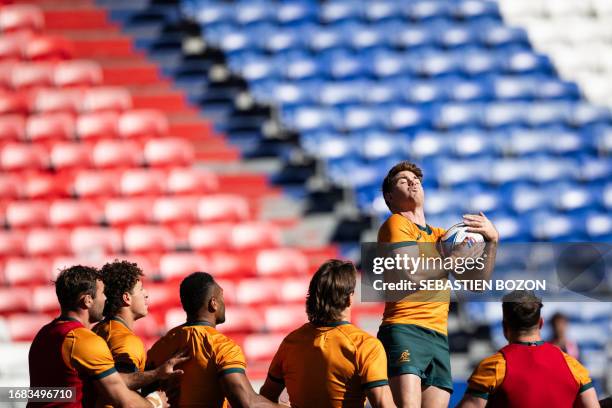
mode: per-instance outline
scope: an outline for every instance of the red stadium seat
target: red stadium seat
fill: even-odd
[[[29,111],[29,104],[28,99],[25,94],[17,93],[13,92],[7,93],[0,91],[0,114],[4,115],[7,114],[27,114]]]
[[[308,261],[305,255],[298,250],[286,248],[263,250],[258,253],[256,259],[256,268],[257,274],[262,276],[273,275],[285,275],[289,274],[300,275],[305,275],[308,271]]]
[[[265,279],[260,278],[256,279],[242,279],[238,284],[236,291],[236,298],[239,303],[247,305],[258,304],[275,304],[279,298],[281,287],[279,281],[271,279]]]
[[[20,139],[24,140],[25,132],[25,117],[21,115],[13,114],[0,116],[0,144],[11,141],[16,141]]]
[[[47,284],[51,283],[51,266],[49,262],[42,259],[22,258],[9,258],[6,263],[4,269],[4,275],[5,281],[9,286],[20,285]]]
[[[11,315],[7,317],[6,322],[11,340],[14,342],[24,341],[31,342],[42,326],[43,326],[50,322],[52,318],[45,314],[17,314],[15,315]]]
[[[31,311],[39,313],[43,312],[47,313],[52,312],[56,312],[60,310],[60,308],[55,289],[53,285],[46,285],[33,288],[32,296]]]
[[[158,322],[153,314],[149,314],[144,318],[139,319],[135,321],[133,329],[135,334],[141,338],[145,344],[145,349],[149,349],[151,346],[150,344],[147,348],[147,338],[153,338],[153,342],[157,340],[161,335],[166,334],[162,323]]]
[[[144,157],[146,162],[152,166],[173,166],[190,164],[194,157],[194,150],[192,144],[182,139],[170,138],[165,139],[152,139],[147,142],[144,149]]]
[[[149,169],[135,169],[126,171],[122,174],[120,182],[120,189],[123,195],[159,195],[163,193],[164,182],[165,180],[163,173]]]
[[[115,199],[107,201],[106,200],[104,214],[106,222],[111,225],[119,225],[145,223],[149,222],[152,217],[152,209],[153,203],[151,199],[132,198],[127,199]]]
[[[278,246],[280,243],[280,231],[276,225],[263,222],[253,222],[251,223],[244,223],[235,226],[232,232],[231,239],[231,246],[236,249],[241,250],[248,249],[269,248]]]
[[[29,169],[30,170],[43,169],[47,167],[48,159],[45,151],[41,146],[21,144],[7,144],[2,149],[0,153],[0,162],[2,170],[7,171],[13,171]]]
[[[141,252],[165,252],[174,249],[175,244],[173,235],[170,230],[159,226],[145,225],[134,225],[127,228],[124,234],[124,247],[127,252],[132,252],[136,253]]]
[[[70,253],[69,236],[67,232],[53,229],[34,229],[29,232],[26,237],[26,252],[31,256],[58,255]]]
[[[21,60],[22,56],[22,51],[25,44],[32,36],[31,33],[13,33],[9,34],[4,34],[0,36],[0,61],[12,62],[16,62]]]
[[[21,255],[24,251],[25,246],[24,243],[24,237],[21,233],[10,231],[12,232],[4,231],[0,230],[0,257],[13,256],[17,256]]]
[[[40,201],[16,201],[9,203],[6,209],[6,221],[11,228],[25,228],[44,226],[48,224],[48,203]]]
[[[101,168],[118,167],[136,167],[142,164],[142,149],[135,143],[129,141],[113,140],[102,140],[95,144],[92,154],[93,164],[97,167]]]
[[[72,60],[58,63],[55,69],[54,76],[54,84],[59,87],[90,86],[100,85],[102,82],[102,69],[96,62],[89,60]]]
[[[26,59],[33,61],[58,61],[70,59],[74,53],[74,50],[71,43],[65,39],[60,37],[42,36],[37,36],[28,41],[23,49],[23,53]]]
[[[27,288],[22,288],[17,287],[13,288],[0,288],[0,314],[20,312],[26,312],[30,309],[31,301],[31,290]]]
[[[191,222],[196,219],[197,199],[190,197],[161,197],[156,200],[153,207],[153,216],[154,220],[160,223]]]
[[[244,307],[235,306],[226,308],[226,322],[218,328],[224,333],[247,333],[256,332],[262,329],[264,321],[261,313],[254,309]]]
[[[26,125],[26,135],[28,139],[35,142],[44,140],[57,139],[70,139],[74,137],[75,126],[75,122],[72,116],[67,113],[52,113],[48,114],[41,114],[31,115],[28,119]]]
[[[91,158],[92,154],[90,147],[81,143],[72,143],[65,142],[56,144],[51,148],[50,155],[50,161],[51,165],[54,169],[59,170],[74,168],[85,168],[90,167],[92,162]]]
[[[214,251],[210,256],[211,271],[216,276],[239,277],[254,276],[253,260],[249,253],[236,254],[235,252],[223,251]]]
[[[218,221],[235,222],[240,222],[249,219],[249,205],[246,199],[238,195],[219,194],[207,196],[201,199],[198,204],[198,219],[205,222],[214,222]]]
[[[85,96],[83,102],[82,110],[86,112],[100,112],[104,111],[121,112],[131,108],[132,106],[132,100],[130,94],[125,88],[117,87],[100,87],[90,89],[85,92]]]
[[[192,249],[200,251],[215,250],[223,249],[229,247],[230,238],[233,228],[233,224],[225,223],[216,223],[214,224],[198,225],[191,227],[189,234],[189,245]]]
[[[284,305],[267,307],[264,311],[265,326],[267,330],[274,332],[279,332],[277,331],[285,332],[293,330],[307,322],[307,317],[304,304],[298,305]]]
[[[271,360],[276,353],[285,335],[265,334],[255,334],[253,335],[249,335],[245,340],[243,348],[246,357],[248,361]]]
[[[49,223],[54,226],[59,227],[70,227],[74,226],[95,224],[102,220],[102,211],[92,202],[81,200],[56,200],[49,206]]]
[[[167,310],[165,314],[165,332],[186,322],[186,315],[184,310],[180,307],[176,307]]]
[[[206,271],[210,270],[208,260],[203,256],[198,254],[183,252],[179,252],[175,253],[168,253],[161,256],[159,267],[160,277],[165,280],[177,279],[181,279],[190,274],[197,271]]]
[[[21,178],[15,175],[11,175],[4,173],[6,174],[0,174],[0,201],[10,199],[8,200],[16,199],[19,195],[19,187],[22,181]]]
[[[218,280],[215,275],[216,282],[220,285],[223,290],[223,294],[224,300],[226,305],[232,305],[236,303],[236,286],[234,282],[230,280],[226,280],[222,278]]]
[[[74,183],[74,192],[80,197],[98,197],[103,196],[107,197],[115,195],[118,190],[119,176],[118,172],[110,171],[103,172],[99,171],[82,171],[77,174]]]
[[[159,309],[180,306],[180,300],[178,287],[174,285],[166,283],[161,284],[147,283],[145,286],[148,296],[149,309]]]
[[[47,199],[55,197],[66,197],[70,195],[69,184],[70,179],[68,177],[44,173],[35,173],[27,175],[23,182],[23,196],[32,199],[42,198]]]
[[[145,275],[145,281],[148,281],[148,279],[157,278],[158,273],[157,267],[151,257],[143,255],[133,254],[110,254],[108,255],[104,255],[101,261],[97,263],[99,267],[100,266],[106,263],[114,262],[116,260],[125,260],[132,263],[136,263],[138,267],[142,270]]]
[[[194,168],[177,168],[170,171],[167,178],[166,184],[166,188],[169,193],[176,194],[205,194],[213,192],[218,189],[218,180],[215,174],[207,170]]]
[[[36,92],[33,101],[33,110],[43,113],[56,113],[61,112],[73,114],[78,112],[82,103],[83,95],[82,91],[70,89],[41,89]]]
[[[299,302],[303,302],[305,299],[308,291],[310,280],[309,278],[295,278],[293,279],[288,279],[281,282],[280,300],[284,303]]]
[[[44,18],[42,13],[39,8],[31,5],[20,4],[18,5],[13,5],[3,6],[0,10],[0,31],[4,34],[19,31],[40,31],[44,26]]]
[[[111,139],[118,136],[117,129],[118,117],[120,116],[115,112],[96,112],[92,113],[87,113],[79,116],[76,123],[76,131],[79,138],[83,140],[98,139]]]
[[[32,88],[52,86],[54,66],[48,63],[21,63],[16,65],[12,70],[11,80],[11,84],[14,89],[28,89]]]
[[[168,131],[168,122],[166,117],[162,112],[155,110],[146,110],[134,110],[123,113],[119,119],[118,126],[119,136],[126,138],[159,138],[167,135]]]
[[[119,231],[110,228],[96,227],[78,227],[72,231],[70,240],[72,252],[76,254],[99,253],[116,253],[120,251],[122,247],[122,237]]]

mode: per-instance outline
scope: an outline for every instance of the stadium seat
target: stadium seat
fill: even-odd
[[[125,88],[117,87],[99,87],[88,89],[85,93],[83,104],[81,108],[83,112],[122,112],[132,108],[132,100],[130,94]]]
[[[117,125],[119,116],[116,112],[96,112],[94,113],[86,113],[79,116],[76,123],[76,131],[77,135],[81,140],[102,139],[110,139],[118,137]]]
[[[46,284],[48,285],[34,287],[32,293],[32,302],[30,311],[36,313],[46,313],[59,312],[60,308],[54,286],[50,284]]]
[[[48,203],[39,201],[15,201],[8,204],[6,210],[6,223],[12,228],[27,228],[45,226],[48,221]]]
[[[6,257],[7,256],[17,256],[21,255],[24,251],[24,237],[20,234],[13,231],[12,232],[4,231],[0,231],[0,256]]]
[[[261,276],[294,275],[305,275],[308,271],[308,261],[305,255],[298,250],[287,248],[261,250],[257,255],[255,265],[256,273]]]
[[[35,199],[43,199],[47,200],[52,198],[61,197],[68,197],[71,193],[69,183],[70,185],[70,176],[66,176],[46,173],[29,173],[22,180],[22,184],[20,188],[20,193],[24,198]]]
[[[54,229],[32,229],[26,236],[25,246],[27,254],[32,256],[59,255],[70,253],[69,234],[65,231]]]
[[[92,162],[92,153],[90,147],[84,144],[78,143],[67,143],[61,142],[54,145],[51,149],[49,157],[51,166],[56,170],[61,170],[75,168],[89,168]]]
[[[241,304],[247,305],[264,304],[274,304],[279,298],[281,285],[277,280],[271,279],[257,278],[259,279],[243,279],[239,281],[236,290],[236,300]]]
[[[265,334],[254,334],[246,337],[243,348],[247,360],[252,361],[262,361],[260,360],[270,361],[276,353],[284,337],[283,335]]]
[[[23,312],[27,312],[30,307],[31,301],[31,296],[30,289],[17,287],[13,288],[0,288],[0,313],[2,314]]]
[[[175,245],[175,240],[172,232],[165,228],[159,226],[147,225],[131,225],[126,228],[123,238],[125,251],[132,253],[155,252],[159,253],[174,249]]]
[[[203,256],[199,254],[191,253],[178,252],[165,254],[160,258],[159,269],[160,276],[162,280],[182,279],[193,272],[200,271],[206,271],[210,270],[208,260]]]
[[[305,307],[302,305],[284,305],[280,306],[273,306],[267,307],[264,311],[265,328],[272,332],[287,332],[298,328],[302,324],[307,322],[307,316],[305,312]]]
[[[225,333],[250,333],[259,331],[264,323],[263,317],[256,309],[237,306],[231,306],[226,309],[226,322],[219,328]]]
[[[88,225],[95,224],[101,221],[102,217],[101,211],[94,202],[82,200],[54,200],[49,207],[49,224],[56,227],[70,227],[82,225]]]
[[[197,198],[189,197],[163,197],[156,199],[153,205],[153,219],[159,223],[172,223],[185,222],[187,223],[195,221],[198,205]]]
[[[119,179],[119,175],[117,172],[109,171],[104,172],[85,170],[78,173],[75,177],[73,186],[75,194],[79,197],[109,197],[115,195],[119,189],[118,183]]]
[[[166,139],[154,139],[150,140],[145,144],[144,151],[144,157],[147,164],[151,166],[177,166],[190,164],[194,156],[193,146],[188,142],[182,139],[176,139],[168,138]]]
[[[53,65],[48,63],[20,63],[15,65],[11,72],[11,86],[17,90],[23,90],[41,87],[48,87],[52,86],[53,76]]]
[[[191,249],[198,251],[221,250],[229,248],[233,225],[229,223],[206,223],[208,224],[194,226],[190,229],[189,236],[189,245]]]
[[[46,61],[51,62],[69,59],[73,56],[74,52],[72,45],[65,39],[60,37],[42,36],[38,36],[32,38],[26,45],[23,51],[25,58],[31,61]]]
[[[80,108],[83,96],[81,91],[69,89],[49,89],[45,88],[36,91],[33,100],[32,109],[37,112],[50,114],[51,113],[65,113],[76,114]]]
[[[42,326],[48,324],[53,318],[45,314],[14,314],[6,317],[6,322],[11,340],[14,342],[21,342],[19,341],[31,342]]]
[[[207,222],[238,222],[248,220],[250,213],[248,201],[244,197],[237,195],[217,194],[207,196],[200,199],[197,205],[197,216],[200,221]]]
[[[41,114],[31,115],[28,119],[26,125],[26,136],[30,141],[35,142],[49,140],[65,140],[73,138],[75,127],[74,119],[68,113],[53,113],[49,114]]]
[[[149,169],[130,169],[123,173],[120,180],[120,190],[123,195],[131,196],[140,195],[160,195],[163,191],[165,178],[163,173]]]
[[[305,277],[306,278],[296,278],[286,279],[281,282],[281,289],[279,294],[281,302],[285,303],[298,302],[303,302],[306,297],[308,290],[310,279]]]
[[[91,153],[94,166],[100,168],[111,168],[115,167],[120,168],[139,167],[142,163],[142,149],[135,143],[131,141],[113,140],[101,140],[96,143]]]
[[[42,13],[38,7],[26,4],[18,4],[14,5],[7,5],[3,6],[0,15],[0,31],[5,35],[9,33],[20,31],[27,31],[36,32],[40,30],[44,27],[44,18]]]
[[[51,282],[51,264],[43,259],[19,258],[8,258],[4,267],[4,283],[10,286],[25,285],[48,284]]]
[[[107,223],[111,225],[124,225],[132,223],[136,224],[149,222],[152,218],[152,212],[153,202],[151,199],[131,198],[126,198],[124,199],[110,199],[105,202],[104,216]]]
[[[175,168],[170,171],[166,180],[166,188],[169,194],[206,194],[214,192],[218,189],[219,183],[215,174],[204,169],[192,168]]]
[[[44,150],[41,146],[36,145],[16,144],[11,143],[1,147],[0,158],[1,167],[5,171],[32,170],[45,169],[48,163],[46,154]]]
[[[9,114],[27,114],[29,111],[29,102],[25,94],[21,93],[7,93],[3,91],[0,91],[0,114],[4,115]]]
[[[145,287],[148,294],[149,307],[153,310],[166,309],[172,307],[180,306],[180,301],[178,288],[176,286],[165,283],[161,284],[147,283]]]
[[[276,247],[280,244],[280,230],[272,224],[261,222],[253,222],[251,223],[245,223],[236,225],[233,229],[230,240],[230,244],[234,249],[239,250]]]
[[[125,112],[120,116],[118,124],[118,132],[121,137],[126,138],[137,138],[141,139],[158,138],[167,135],[168,131],[168,122],[165,116],[162,112],[154,110],[133,110]]]
[[[60,87],[86,87],[98,85],[102,84],[102,68],[96,63],[89,60],[72,60],[58,63],[55,68],[53,80],[55,86]]]
[[[21,183],[21,178],[13,174],[0,174],[0,202],[5,201],[16,199],[19,195],[19,191]]]
[[[0,145],[4,144],[7,142],[12,142],[25,139],[25,120],[24,116],[20,115],[12,114],[0,116]]]

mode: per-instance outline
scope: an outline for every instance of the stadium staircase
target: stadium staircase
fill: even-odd
[[[200,269],[211,272],[224,287],[228,319],[222,330],[243,345],[252,379],[264,379],[269,361],[284,335],[305,320],[304,301],[310,274],[323,260],[338,256],[338,249],[305,232],[300,239],[292,238],[301,223],[278,188],[271,186],[266,175],[242,163],[239,150],[202,113],[159,67],[112,18],[135,16],[134,2],[118,2],[108,11],[89,0],[44,0],[33,2],[18,2],[0,7],[0,220],[0,346],[4,360],[0,369],[2,385],[27,385],[27,348],[36,331],[59,312],[51,281],[61,268],[78,263],[98,266],[115,258],[134,260],[146,272],[150,315],[136,323],[136,330],[148,346],[169,328],[184,320],[178,296],[178,283],[187,274]],[[355,319],[380,317],[380,306],[365,306],[356,311]],[[173,9],[162,6],[151,13],[158,18]],[[146,31],[150,15],[136,30]],[[184,62],[202,68],[199,60]]]

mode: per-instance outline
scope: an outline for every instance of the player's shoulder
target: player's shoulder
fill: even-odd
[[[382,347],[382,343],[378,339],[372,335],[360,328],[352,324],[347,324],[339,326],[338,325],[338,329],[349,339],[351,343],[357,347],[376,347],[380,343]]]
[[[410,229],[414,228],[414,224],[409,220],[405,217],[400,214],[391,214],[385,221],[381,226],[381,229],[387,228],[391,229],[400,228],[410,228]]]
[[[495,370],[501,366],[505,366],[505,358],[503,354],[499,351],[481,360],[476,369],[483,370]]]
[[[104,339],[89,329],[84,327],[79,327],[70,331],[67,337],[71,337],[79,344],[85,347],[90,348],[100,347],[108,349],[108,347]]]

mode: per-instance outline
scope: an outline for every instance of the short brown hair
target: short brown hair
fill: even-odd
[[[129,262],[125,260],[122,261],[116,260],[110,263],[106,263],[101,269],[102,279],[105,285],[104,292],[107,297],[103,315],[109,318],[117,314],[123,305],[122,300],[123,293],[131,293],[137,283],[144,275],[141,269],[134,263]]]
[[[356,284],[356,272],[355,267],[352,262],[332,259],[322,264],[314,275],[310,282],[306,302],[306,311],[310,322],[318,325],[338,321],[341,317],[342,312],[350,305],[350,297],[354,292]]]
[[[502,300],[503,318],[508,327],[513,330],[521,332],[529,331],[537,327],[541,317],[541,309],[543,305],[540,299],[532,291],[518,290],[505,295]]]
[[[411,162],[407,161],[402,161],[392,167],[387,174],[384,179],[382,185],[382,189],[383,197],[388,207],[390,205],[385,198],[386,194],[390,193],[393,187],[393,180],[395,176],[399,173],[403,171],[409,171],[413,173],[421,182],[423,178],[423,173],[421,169],[415,164]]]
[[[96,296],[97,280],[101,280],[100,272],[96,268],[87,266],[75,265],[61,270],[55,282],[55,291],[62,310],[73,311],[77,309],[81,296],[88,295],[95,299]]]

